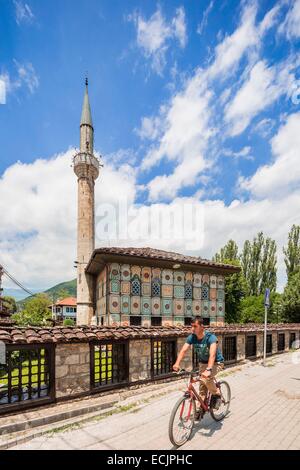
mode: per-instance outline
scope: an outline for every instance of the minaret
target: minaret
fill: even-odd
[[[93,291],[92,278],[84,271],[95,247],[95,231],[94,208],[94,185],[99,173],[99,162],[93,153],[93,134],[94,132],[89,101],[88,90],[88,81],[86,78],[85,87],[85,92],[81,117],[80,128],[80,151],[75,156],[73,160],[74,171],[78,179],[78,211],[77,236],[77,325],[90,325],[93,314]]]

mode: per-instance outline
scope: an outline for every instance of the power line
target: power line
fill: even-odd
[[[19,281],[15,278],[2,266],[3,273],[4,272],[7,276],[7,277],[11,280],[19,287],[24,291],[29,294],[29,295],[34,296],[35,294],[22,285]]]

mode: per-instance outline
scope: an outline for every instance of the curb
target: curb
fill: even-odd
[[[69,411],[65,411],[55,414],[50,415],[40,418],[35,418],[29,421],[31,422],[25,421],[19,423],[9,424],[0,427],[0,436],[16,432],[28,430],[32,428],[43,426],[64,420],[67,420],[75,417],[94,412],[106,409],[114,405],[120,401],[117,399],[101,404],[89,405],[85,407],[76,409]]]

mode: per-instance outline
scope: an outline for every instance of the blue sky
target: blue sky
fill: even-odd
[[[206,0],[173,1],[27,0],[0,0],[0,103],[1,158],[0,163],[0,206],[4,219],[0,233],[0,250],[3,263],[22,281],[32,288],[41,288],[74,276],[76,207],[76,182],[70,168],[71,159],[79,140],[79,121],[82,102],[84,77],[87,70],[95,134],[95,148],[103,157],[105,166],[96,187],[96,203],[116,203],[118,194],[128,201],[128,205],[142,211],[157,204],[164,210],[187,201],[203,208],[205,217],[204,242],[192,250],[181,241],[167,240],[103,240],[99,236],[95,244],[147,244],[210,257],[232,236],[240,245],[261,230],[278,241],[279,259],[279,288],[285,282],[282,248],[292,223],[299,223],[300,177],[299,153],[300,115],[300,0],[263,1]]]

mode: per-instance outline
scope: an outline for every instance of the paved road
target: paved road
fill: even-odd
[[[225,379],[230,383],[232,390],[231,412],[223,422],[217,424],[208,415],[197,425],[189,442],[184,445],[183,449],[300,449],[300,364],[293,364],[291,354],[286,354],[270,360],[269,367],[264,367],[258,363],[244,366],[240,370],[228,375]],[[133,449],[172,449],[168,436],[168,421],[172,405],[182,393],[178,391],[151,401],[138,410],[110,416],[98,422],[84,424],[81,428],[39,437],[13,449],[104,449],[110,450]]]

